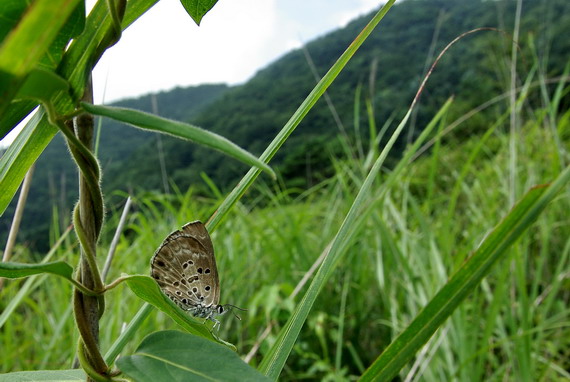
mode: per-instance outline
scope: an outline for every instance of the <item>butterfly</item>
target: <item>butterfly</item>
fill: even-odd
[[[180,229],[168,235],[151,259],[151,275],[156,281],[164,294],[184,310],[196,317],[208,319],[214,322],[214,328],[219,327],[221,323],[213,316],[222,315],[235,306],[229,304],[223,305],[219,304],[220,293],[219,280],[212,241],[203,223],[199,221],[195,221],[186,224]]]

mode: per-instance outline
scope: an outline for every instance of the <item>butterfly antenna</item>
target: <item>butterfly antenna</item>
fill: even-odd
[[[227,308],[232,308],[230,309],[229,309],[235,317],[241,321],[241,317],[234,312],[233,309],[237,309],[241,311],[247,311],[247,309],[241,308],[231,304],[225,304],[224,307]]]

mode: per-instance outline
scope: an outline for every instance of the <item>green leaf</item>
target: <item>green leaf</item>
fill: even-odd
[[[548,204],[570,180],[570,165],[561,174],[552,185],[533,188],[524,196],[503,220],[486,238],[474,253],[452,277],[416,317],[408,327],[391,343],[362,376],[361,381],[390,380],[395,377],[402,367],[414,357],[416,353],[431,337],[460,304],[479,284],[484,277],[490,272],[491,268],[512,244],[531,226]]]
[[[86,375],[82,369],[73,369],[71,370],[51,370],[29,371],[23,371],[4,374],[0,374],[0,382],[28,382],[32,381],[55,382],[74,382],[85,381]]]
[[[95,292],[85,287],[80,283],[73,279],[73,267],[62,261],[58,261],[56,262],[48,263],[32,264],[5,262],[0,262],[0,277],[13,278],[19,278],[26,277],[38,274],[49,273],[60,276],[71,282],[75,287],[85,294],[91,295],[95,295]]]
[[[220,339],[211,332],[205,324],[205,320],[195,318],[183,310],[175,304],[165,295],[161,291],[155,280],[148,276],[140,275],[126,276],[126,282],[130,289],[141,299],[149,303],[169,316],[180,326],[190,333],[207,339],[211,341],[215,341],[223,344],[235,350],[233,345]]]
[[[177,331],[163,331],[153,333],[144,339],[133,355],[118,358],[117,365],[124,374],[137,381],[197,381],[270,381],[268,379],[240,359],[238,355],[225,347],[199,337]]]
[[[73,12],[81,1],[77,0],[35,0],[26,10],[17,24],[8,34],[0,46],[0,96],[0,113],[4,112],[11,102],[13,97],[28,74],[34,69],[49,50]],[[47,65],[52,60],[48,60],[43,63]],[[74,32],[72,27],[68,33]]]
[[[0,41],[3,41],[11,30],[16,26],[21,17],[24,13],[26,9],[33,0],[15,0],[9,1],[5,0],[5,1],[0,2],[0,19],[3,21],[0,24]]]
[[[181,4],[183,5],[187,12],[192,18],[196,23],[198,25],[200,25],[201,20],[206,13],[217,3],[217,0],[181,0]]]
[[[0,159],[0,192],[0,217],[3,213],[12,199],[24,177],[30,167],[36,160],[57,132],[57,128],[49,124],[43,112],[39,111],[34,115]]]
[[[90,113],[111,118],[143,129],[170,134],[176,137],[193,141],[220,151],[237,159],[249,165],[257,167],[266,171],[274,178],[276,177],[272,169],[266,164],[253,155],[222,136],[195,126],[188,124],[159,117],[145,112],[123,108],[104,106],[98,106],[85,103],[81,103],[82,107]]]
[[[26,277],[37,274],[48,273],[58,275],[72,281],[73,268],[68,264],[62,261],[61,261],[42,264],[31,264],[7,262],[0,262],[0,277],[11,278],[19,278]]]
[[[69,83],[55,73],[44,69],[34,69],[27,77],[23,84],[18,91],[14,99],[31,99],[38,100],[44,103],[51,103],[52,100],[55,94],[69,89]]]
[[[127,2],[127,7],[125,11],[125,14],[122,21],[122,26],[124,30],[149,9],[156,4],[160,0],[138,0],[134,1],[132,0]]]

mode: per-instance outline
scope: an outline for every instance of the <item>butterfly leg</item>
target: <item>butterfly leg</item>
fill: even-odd
[[[210,320],[214,322],[213,328],[212,326],[213,331],[219,331],[220,327],[221,326],[220,321],[213,317],[209,317]]]

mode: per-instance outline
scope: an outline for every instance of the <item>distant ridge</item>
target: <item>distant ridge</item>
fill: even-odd
[[[373,106],[376,124],[380,126],[391,116],[399,117],[409,105],[428,62],[433,61],[428,52],[438,52],[450,41],[462,33],[477,27],[497,27],[507,31],[512,31],[515,1],[409,0],[396,4],[331,87],[328,92],[345,129],[353,134],[355,90],[362,85],[360,104],[360,129],[365,140],[368,127],[365,105],[368,100]],[[294,50],[258,72],[251,80],[241,86],[207,85],[190,88],[178,88],[156,94],[159,115],[189,122],[221,134],[256,154],[260,153],[277,133],[314,86],[315,80],[302,50]],[[104,172],[103,186],[107,195],[116,190],[164,190],[158,154],[163,156],[167,178],[183,190],[190,186],[204,187],[199,173],[204,170],[223,190],[233,186],[246,169],[243,165],[216,152],[165,136],[161,138],[162,155],[157,148],[157,136],[105,120],[102,127],[99,155]],[[413,138],[449,96],[455,95],[451,119],[503,92],[509,78],[505,71],[511,41],[500,33],[486,32],[472,35],[453,47],[437,67],[422,96],[413,130],[402,136]],[[46,244],[53,206],[58,207],[60,216],[68,216],[76,196],[76,173],[62,140],[57,136],[38,161],[20,240]],[[309,185],[306,168],[309,161],[314,177],[325,176],[330,167],[329,156],[339,130],[325,102],[320,100],[272,163],[290,183],[302,187]],[[533,62],[533,52],[528,52],[529,35],[537,42],[539,56],[547,65],[543,70],[550,76],[559,75],[570,58],[570,0],[549,0],[524,2],[519,45],[526,71]],[[358,18],[342,28],[308,43],[306,48],[321,75],[325,73],[373,15],[369,14]],[[114,103],[120,106],[152,111],[152,95]],[[482,115],[461,130],[475,135],[485,121]],[[0,240],[4,240],[10,223],[10,209],[0,221]],[[400,141],[400,148],[407,142]]]

